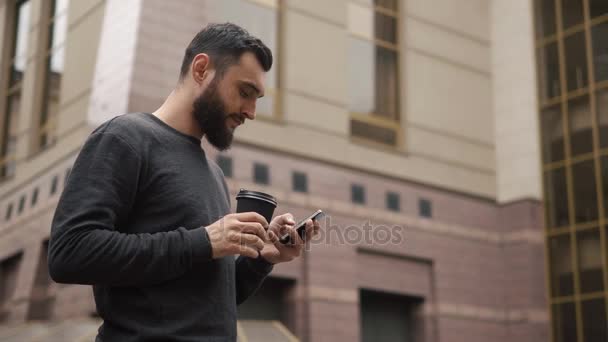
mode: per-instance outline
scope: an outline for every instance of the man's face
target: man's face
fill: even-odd
[[[193,103],[193,114],[201,129],[209,142],[219,150],[227,150],[231,145],[235,129],[247,119],[255,120],[256,100],[264,95],[264,72],[260,64],[252,53],[244,53],[237,64],[229,66],[222,75],[216,73],[213,79]]]

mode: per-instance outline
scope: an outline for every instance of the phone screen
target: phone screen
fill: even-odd
[[[296,230],[300,238],[304,239],[305,229],[305,225],[308,220],[312,219],[313,221],[317,221],[321,219],[325,214],[322,210],[317,210],[317,211],[308,217],[300,221],[295,227]],[[280,242],[284,244],[291,243],[291,237],[289,234],[285,234],[280,238]]]

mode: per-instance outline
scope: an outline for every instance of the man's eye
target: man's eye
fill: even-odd
[[[244,98],[248,98],[248,95],[245,91],[241,90],[240,91],[240,95]]]

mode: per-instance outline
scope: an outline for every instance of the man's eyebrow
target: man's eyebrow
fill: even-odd
[[[242,84],[248,87],[254,91],[258,96],[260,98],[264,96],[263,92],[262,94],[261,92],[254,83],[247,81],[241,81]]]

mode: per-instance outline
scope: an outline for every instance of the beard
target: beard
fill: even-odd
[[[208,87],[193,103],[193,115],[207,140],[216,148],[221,151],[227,150],[231,146],[233,139],[233,130],[229,128],[226,123],[227,119],[234,116],[238,120],[239,115],[235,113],[230,115],[226,114],[226,107],[219,95],[216,81],[213,81]]]

